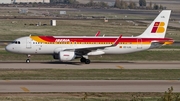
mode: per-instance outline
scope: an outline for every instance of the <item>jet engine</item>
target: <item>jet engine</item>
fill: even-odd
[[[58,55],[53,55],[54,59],[59,59],[59,60],[64,62],[73,60],[74,58],[75,60],[76,55],[75,57],[75,52],[67,51],[60,51]]]

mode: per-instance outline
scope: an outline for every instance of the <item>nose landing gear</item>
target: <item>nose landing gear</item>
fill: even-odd
[[[30,59],[26,59],[26,63],[30,63]]]
[[[28,59],[26,59],[26,63],[30,63],[30,56],[32,56],[28,54],[28,56],[27,54]]]

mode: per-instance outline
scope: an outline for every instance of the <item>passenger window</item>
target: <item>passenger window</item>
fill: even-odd
[[[20,44],[20,41],[18,41],[18,44]]]

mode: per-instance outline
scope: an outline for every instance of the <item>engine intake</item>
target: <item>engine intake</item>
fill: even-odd
[[[74,59],[75,59],[76,55],[75,57],[75,52],[67,51],[60,51],[58,55],[53,55],[54,59],[59,59],[59,61],[64,61],[62,62],[70,61]]]

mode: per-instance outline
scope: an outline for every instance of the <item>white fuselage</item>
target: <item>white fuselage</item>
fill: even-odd
[[[46,44],[39,42],[37,42],[33,40],[29,37],[24,37],[14,40],[21,43],[19,44],[12,44],[14,43],[9,44],[6,48],[6,50],[14,53],[25,54],[47,54],[52,55],[56,53],[57,53],[62,50],[71,48],[72,49],[87,48],[85,47],[89,48],[99,46],[103,46],[112,45],[110,44],[80,44],[76,43],[66,44],[56,44],[52,43]],[[102,49],[98,49],[95,51],[101,51],[105,53],[103,54],[122,54],[136,52],[149,49],[151,46],[151,44],[142,44],[142,40],[138,42],[137,43],[137,44],[124,43],[120,43],[116,46],[108,47]],[[90,53],[89,55],[91,55]],[[99,55],[101,55],[100,53]]]

